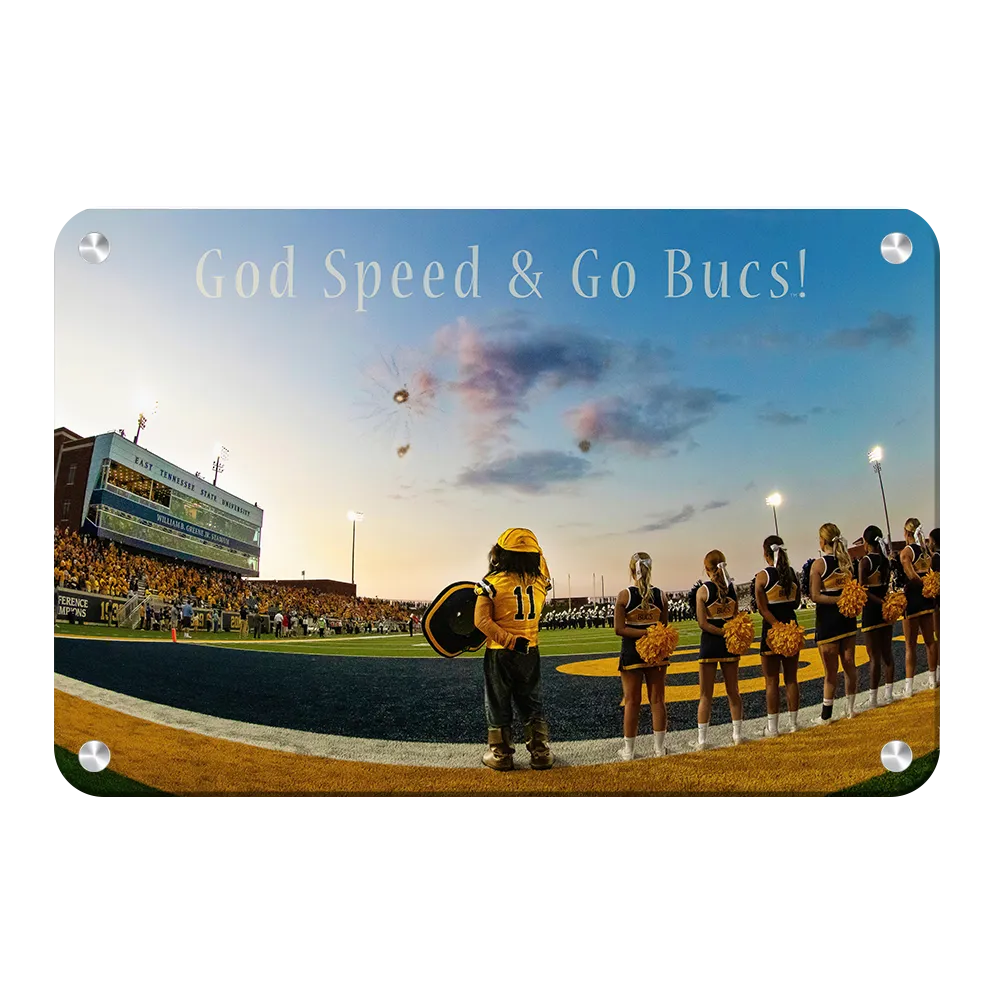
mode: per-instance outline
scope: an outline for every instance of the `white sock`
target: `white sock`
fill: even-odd
[[[767,730],[771,733],[778,733],[778,714],[768,714],[767,719]]]
[[[734,740],[738,740],[741,736],[741,732],[742,720],[734,720],[732,723],[732,728],[733,736]]]
[[[653,731],[654,744],[654,748],[657,753],[663,750],[666,733],[665,729],[664,731],[660,732]]]
[[[932,671],[928,670],[929,678],[929,684],[932,688],[937,686],[937,670]]]
[[[908,696],[912,695],[913,683],[913,678],[906,678],[904,685],[904,694]]]
[[[708,737],[709,723],[702,724],[698,723],[698,742],[703,744],[708,742]]]
[[[893,699],[893,684],[885,684],[882,689],[882,698],[883,702],[891,702]]]
[[[797,727],[797,711],[789,711],[789,718],[791,726]]]
[[[878,706],[879,696],[879,689],[876,687],[870,689],[870,705],[874,707]]]
[[[856,695],[852,695],[848,694],[846,697],[847,705],[847,712],[853,715]]]
[[[630,754],[634,754],[634,749],[635,737],[630,738],[625,736],[624,740],[625,746],[626,751]]]

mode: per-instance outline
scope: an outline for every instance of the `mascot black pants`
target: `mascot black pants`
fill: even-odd
[[[484,656],[485,710],[488,728],[495,729],[510,727],[513,722],[512,703],[516,708],[522,723],[545,721],[540,696],[540,657],[537,645],[524,654],[504,649],[487,649]]]

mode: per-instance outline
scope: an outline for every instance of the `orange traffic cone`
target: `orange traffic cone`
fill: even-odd
[[[177,641],[176,628],[172,628],[171,630],[172,634],[172,641],[175,642]]]

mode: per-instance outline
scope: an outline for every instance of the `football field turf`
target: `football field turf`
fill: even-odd
[[[867,710],[868,667],[865,646],[855,648],[859,672],[858,717],[845,720],[842,680],[832,726],[811,729],[822,702],[823,672],[818,650],[810,640],[800,655],[801,732],[789,734],[783,706],[781,739],[762,740],[766,705],[757,643],[739,662],[745,745],[732,748],[728,705],[718,676],[712,708],[709,752],[693,753],[690,744],[697,723],[698,669],[695,622],[680,623],[681,643],[667,672],[668,757],[651,760],[648,709],[643,709],[637,750],[641,760],[623,764],[616,758],[621,735],[621,686],[617,668],[618,639],[612,629],[542,630],[542,695],[551,728],[556,767],[550,772],[530,772],[520,748],[515,775],[497,775],[478,764],[484,741],[481,651],[452,661],[434,655],[420,635],[242,640],[204,634],[177,642],[109,628],[72,626],[57,628],[55,644],[56,745],[65,751],[60,767],[75,785],[72,756],[87,739],[101,739],[112,749],[111,773],[123,780],[87,781],[95,794],[142,794],[145,787],[177,794],[821,794],[843,792],[884,774],[877,751],[891,739],[906,739],[919,759],[937,748],[937,691],[925,691],[926,657],[919,646],[917,692],[911,700]],[[897,694],[902,690],[903,642],[898,624],[893,645]],[[875,782],[865,794],[900,794],[900,783]],[[811,612],[799,617],[811,627]]]

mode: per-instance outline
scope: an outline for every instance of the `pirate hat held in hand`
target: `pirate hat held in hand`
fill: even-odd
[[[469,581],[461,581],[448,586],[432,601],[421,622],[422,631],[429,644],[438,654],[450,658],[458,656],[463,652],[477,650],[485,643],[486,637],[474,624],[474,618],[476,602],[475,584]]]

